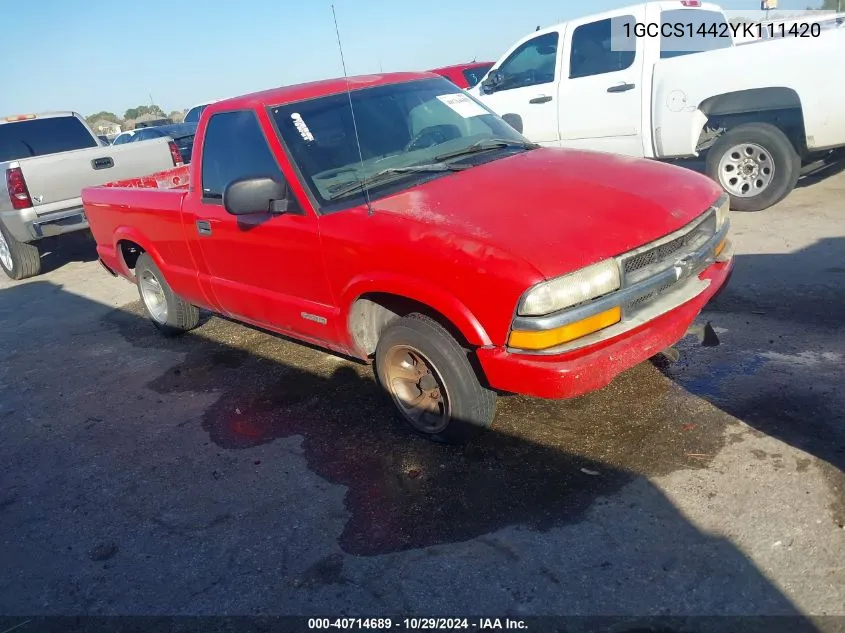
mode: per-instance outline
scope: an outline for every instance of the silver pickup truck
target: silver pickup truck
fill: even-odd
[[[37,243],[42,238],[88,229],[80,195],[83,188],[140,176],[181,165],[182,159],[177,146],[168,138],[115,146],[103,144],[78,114],[71,112],[40,113],[0,118],[0,266],[11,279],[22,279],[36,275],[40,270],[40,255]]]

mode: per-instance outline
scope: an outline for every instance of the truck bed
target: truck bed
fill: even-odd
[[[178,167],[162,171],[139,177],[130,178],[113,182],[105,183],[103,187],[116,188],[114,187],[126,188],[188,189],[190,182],[190,171],[188,165]]]
[[[690,137],[689,130],[698,128],[690,122],[703,116],[697,109],[702,102],[709,116],[718,115],[720,104],[707,104],[708,96],[730,93],[739,95],[734,99],[720,103],[733,112],[743,111],[742,94],[753,95],[755,90],[769,90],[768,109],[802,108],[807,148],[815,150],[845,146],[845,118],[837,114],[839,106],[845,99],[845,85],[832,70],[826,74],[824,69],[837,69],[845,66],[845,28],[823,31],[819,37],[809,38],[789,37],[765,40],[751,44],[661,60],[654,68],[653,127],[661,131],[656,149],[659,157],[689,156],[693,154],[699,137]],[[756,99],[747,111],[759,111]],[[748,72],[733,72],[738,68],[749,69]]]
[[[121,261],[121,242],[134,243],[146,250],[156,252],[159,260],[175,264],[178,269],[165,271],[169,278],[178,278],[180,273],[194,267],[186,244],[181,211],[183,199],[188,190],[189,180],[189,170],[188,165],[139,177],[131,178],[83,189],[82,199],[92,232],[97,244],[97,250],[101,260],[112,263]],[[130,227],[144,226],[143,236]],[[125,276],[128,271],[117,270]]]
[[[33,208],[38,216],[81,206],[80,191],[86,187],[101,185],[140,174],[151,173],[173,165],[168,139],[162,138],[140,143],[95,147],[11,161],[7,166],[17,166],[21,169],[33,201]]]

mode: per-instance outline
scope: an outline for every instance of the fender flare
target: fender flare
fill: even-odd
[[[118,227],[114,233],[113,246],[117,255],[123,273],[130,278],[134,280],[134,273],[127,266],[119,245],[120,241],[130,241],[139,245],[153,260],[160,270],[165,271],[166,268],[163,263],[163,259],[154,244],[150,241],[139,231],[132,227],[123,225]]]
[[[493,344],[487,333],[479,321],[466,306],[453,295],[435,284],[420,279],[385,273],[359,275],[352,280],[341,293],[340,301],[345,331],[351,350],[355,347],[349,331],[348,322],[352,307],[357,299],[366,294],[377,293],[397,295],[422,304],[443,315],[464,337],[472,345],[481,347]]]

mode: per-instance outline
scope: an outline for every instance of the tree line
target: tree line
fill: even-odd
[[[101,111],[85,117],[87,122],[91,124],[96,121],[103,120],[118,124],[122,124],[124,121],[137,119],[141,116],[148,114],[159,117],[166,118],[173,118],[177,115],[182,115],[181,111],[174,111],[167,115],[160,106],[153,104],[151,105],[140,105],[126,110],[122,118],[110,111]]]

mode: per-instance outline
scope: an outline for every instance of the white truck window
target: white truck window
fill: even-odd
[[[634,63],[636,51],[633,28],[635,20],[633,16],[622,16],[602,20],[578,26],[573,33],[569,75],[570,79],[597,75],[624,70],[628,68]],[[627,41],[619,41],[620,37]]]
[[[556,63],[559,37],[557,32],[544,34],[523,43],[502,63],[498,70],[502,73],[503,79],[496,87],[496,92],[553,82],[555,78]]]
[[[674,9],[661,12],[661,42],[660,57],[664,59],[712,50],[731,47],[733,43],[731,31],[722,12],[698,9]]]

